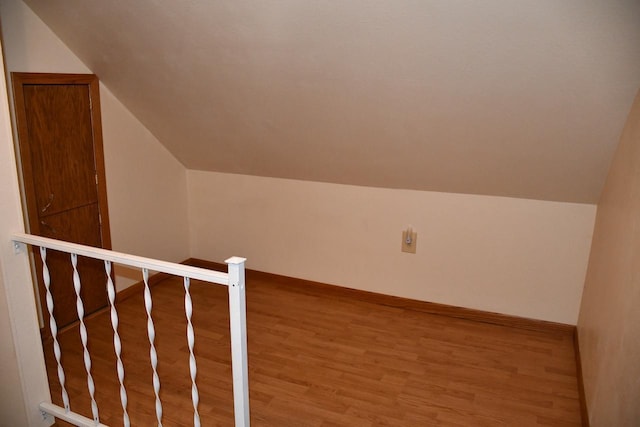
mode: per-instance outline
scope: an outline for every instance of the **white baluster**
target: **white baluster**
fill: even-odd
[[[65,386],[65,376],[63,368],[61,364],[61,351],[59,343],[57,339],[57,324],[53,314],[54,307],[54,303],[50,288],[50,275],[48,267],[46,263],[46,247],[40,247],[40,253],[43,265],[43,280],[46,291],[46,302],[49,315],[49,323],[53,341],[54,354],[56,359],[58,378],[60,383],[63,403],[64,408],[66,412],[70,412],[69,398]]]
[[[160,382],[157,370],[157,353],[154,344],[155,334],[155,330],[151,315],[152,305],[151,293],[148,281],[149,276],[148,269],[144,268],[142,269],[144,284],[144,300],[148,319],[147,323],[148,335],[150,343],[150,359],[153,371],[153,384],[155,395],[155,399],[156,415],[158,423],[158,427],[162,427],[162,405],[159,396],[160,386]]]
[[[113,340],[117,361],[117,370],[120,387],[120,397],[123,410],[123,423],[124,427],[130,427],[130,421],[127,409],[127,394],[124,385],[124,368],[121,356],[121,341],[118,332],[118,317],[115,305],[115,300],[116,294],[114,284],[111,275],[111,262],[105,260],[104,263],[107,276],[107,287],[110,306],[111,321],[114,334]]]
[[[98,408],[95,399],[95,387],[91,372],[91,360],[87,345],[88,337],[86,327],[84,323],[84,309],[81,297],[81,283],[79,273],[77,269],[77,254],[71,252],[71,261],[73,268],[73,282],[76,295],[76,305],[80,326],[80,334],[83,347],[83,352],[85,368],[87,373],[87,383],[91,401],[92,416],[95,424],[99,424]]]
[[[184,277],[185,299],[185,310],[187,321],[187,338],[190,355],[189,360],[191,380],[192,380],[192,399],[194,410],[194,427],[201,427],[200,418],[198,410],[199,399],[199,395],[196,383],[196,378],[197,372],[196,361],[194,353],[194,345],[195,339],[194,330],[191,319],[193,311],[192,306],[192,302],[189,289],[190,287],[190,280],[188,277]]]

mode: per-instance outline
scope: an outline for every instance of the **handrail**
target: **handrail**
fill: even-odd
[[[126,265],[179,276],[188,277],[192,279],[202,280],[219,284],[229,286],[229,277],[227,273],[219,272],[191,266],[122,253],[104,249],[73,243],[22,233],[15,233],[12,237],[16,251],[21,251],[21,244],[28,244],[36,246],[42,246],[51,249],[97,259],[111,261],[118,264]],[[225,261],[229,264],[237,264],[245,261],[243,258],[233,257]]]

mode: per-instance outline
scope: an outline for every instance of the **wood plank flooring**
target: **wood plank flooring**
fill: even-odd
[[[368,302],[322,289],[248,276],[247,291],[251,418],[252,426],[336,427],[340,426],[581,426],[572,334],[560,331],[532,331],[442,316]],[[192,282],[200,404],[199,409],[203,426],[233,426],[227,291],[225,287]],[[193,409],[191,401],[182,279],[170,278],[153,287],[153,317],[156,325],[164,427],[192,425]],[[130,416],[133,426],[156,426],[145,312],[140,293],[118,303]],[[109,316],[106,312],[87,321],[101,422],[111,426],[123,425]],[[90,417],[90,407],[77,327],[60,336],[72,409]],[[45,351],[54,402],[60,404],[61,398],[50,344]]]

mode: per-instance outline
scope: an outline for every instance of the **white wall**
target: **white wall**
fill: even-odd
[[[586,398],[591,426],[640,426],[640,202],[640,92],[638,92],[612,164],[598,208],[592,248],[578,325],[578,331]]]
[[[15,254],[10,237],[12,233],[24,231],[14,154],[2,56],[0,51],[0,344],[0,427],[51,425],[52,420],[43,421],[37,406],[39,402],[50,399],[42,350],[29,268],[26,254]]]
[[[186,170],[130,112],[122,106],[108,90],[101,90],[102,111],[106,169],[112,242],[114,250],[170,261],[179,262],[185,260],[190,255],[187,211]],[[119,275],[118,288],[122,289],[123,276]],[[141,280],[139,276],[133,282]]]
[[[251,268],[406,297],[566,323],[576,324],[595,212],[593,205],[370,188],[190,171],[186,171],[143,126],[102,86],[103,129],[113,243],[114,249],[176,261],[191,256],[221,261],[233,253],[248,257]],[[9,69],[23,71],[85,72],[89,71],[21,1],[0,0],[0,9]],[[400,232],[410,224],[419,232],[417,255],[399,253]]]
[[[186,170],[164,147],[113,95],[105,85],[101,83],[101,99],[103,134],[112,243],[115,250],[172,261],[181,261],[189,257],[187,214]],[[23,2],[18,0],[0,0],[0,15],[8,70],[25,72],[92,73]],[[119,275],[118,288],[121,289],[135,281]]]
[[[372,188],[196,171],[188,171],[191,245],[193,257],[221,261],[232,254],[248,257],[248,268],[392,295],[569,324],[576,324],[584,280],[596,208],[592,205],[551,202],[509,198]],[[401,231],[410,225],[418,232],[417,255],[400,253]]]

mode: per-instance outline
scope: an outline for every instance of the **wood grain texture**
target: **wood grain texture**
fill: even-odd
[[[28,140],[21,139],[21,144],[25,144],[31,152],[33,171],[32,179],[36,195],[38,215],[43,216],[60,213],[76,207],[98,202],[94,153],[89,90],[88,85],[51,85],[40,84],[22,86],[25,99]]]
[[[573,336],[561,330],[529,330],[428,313],[405,307],[396,307],[365,300],[352,295],[327,292],[327,288],[299,285],[249,274],[247,284],[247,311],[252,426],[557,426],[581,426]],[[227,292],[225,287],[192,282],[201,417],[205,426],[233,426]],[[190,426],[192,417],[182,280],[174,277],[153,286],[153,316],[156,324],[159,367],[165,426]],[[154,425],[153,393],[142,294],[136,294],[118,303],[131,419],[134,426]],[[122,425],[109,318],[105,313],[88,320],[89,344],[93,355],[93,370],[102,420],[110,426]],[[73,410],[87,414],[89,407],[77,330],[69,330],[61,338]],[[47,361],[54,402],[60,400],[51,349],[47,348]]]

